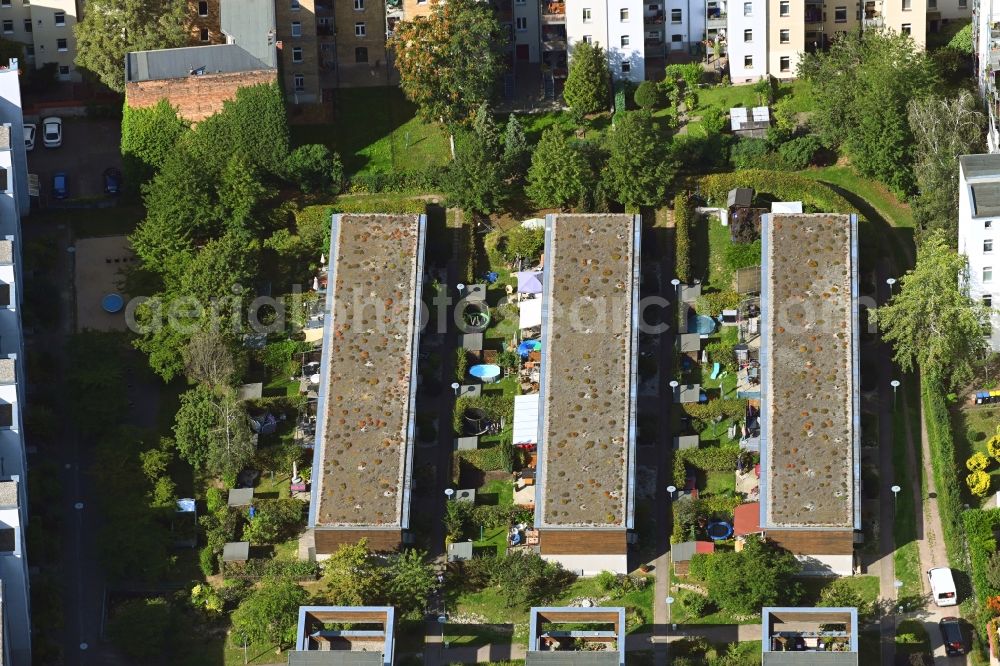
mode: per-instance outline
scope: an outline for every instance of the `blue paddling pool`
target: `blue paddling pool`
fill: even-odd
[[[485,383],[496,381],[501,372],[501,368],[497,365],[493,364],[478,364],[473,366],[469,369],[469,373],[474,377],[478,378]]]
[[[697,315],[688,319],[688,327],[689,331],[697,333],[701,335],[711,335],[716,329],[716,322],[712,317],[704,315]]]

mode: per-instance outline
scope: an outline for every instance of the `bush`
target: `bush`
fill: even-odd
[[[379,193],[420,192],[435,192],[440,190],[445,167],[435,166],[423,170],[401,171],[395,171],[387,173],[359,173],[350,177],[349,191],[353,193],[365,193],[370,194]]]
[[[178,140],[187,130],[187,123],[178,117],[176,110],[164,99],[154,106],[145,108],[136,108],[126,104],[123,113],[121,127],[121,150],[124,181],[128,187],[137,191],[140,185],[149,179],[160,168]]]
[[[718,341],[707,344],[705,350],[711,362],[719,362],[728,372],[735,372],[737,368],[736,365],[736,359],[734,350],[735,342],[730,342]]]
[[[702,617],[711,613],[714,609],[714,603],[707,597],[696,593],[687,596],[684,600],[683,605],[688,612],[697,617]]]
[[[817,135],[808,135],[785,142],[777,150],[787,168],[798,170],[806,168],[813,163],[816,155],[822,148],[822,143]]]
[[[732,244],[726,247],[724,255],[724,264],[728,270],[735,271],[744,268],[761,265],[762,257],[761,241],[759,239],[749,243],[744,243]]]
[[[255,558],[240,562],[226,562],[224,574],[228,579],[251,581],[267,578],[278,578],[298,581],[315,580],[319,577],[320,567],[318,563],[309,561],[262,558]]]
[[[614,573],[606,570],[601,572],[595,577],[595,581],[601,590],[606,593],[612,592],[618,586],[618,576]]]
[[[207,577],[214,575],[217,571],[218,558],[211,546],[206,546],[199,551],[199,567],[203,574]]]
[[[717,447],[700,449],[685,449],[675,452],[673,464],[673,485],[679,488],[683,488],[686,480],[686,467],[689,466],[702,471],[735,471],[740,452],[739,448]],[[718,401],[714,402],[737,402],[735,401]]]
[[[292,151],[285,160],[283,167],[285,177],[290,181],[297,184],[304,193],[323,192],[336,194],[340,192],[344,175],[343,168],[339,155],[330,151],[324,144],[307,144],[299,147]]]
[[[984,607],[987,599],[1000,593],[1000,587],[990,580],[995,577],[990,572],[992,560],[997,552],[996,530],[1000,527],[1000,510],[995,509],[986,511],[974,509],[963,512],[962,519],[968,546],[969,560],[971,567],[971,579],[980,612],[984,612]],[[984,627],[979,626],[981,632]]]
[[[955,565],[959,562],[962,550],[962,503],[959,491],[956,457],[949,410],[945,400],[945,394],[939,381],[932,377],[923,377],[921,384],[924,415],[936,488],[944,535],[944,540],[950,561]]]
[[[466,381],[468,369],[468,353],[466,349],[460,347],[455,350],[455,380],[461,384]]]
[[[152,660],[159,659],[167,647],[167,639],[173,622],[171,609],[167,601],[161,598],[145,599],[137,598],[122,602],[113,612],[107,626],[108,638],[126,654],[142,663],[148,663]]]
[[[662,105],[663,97],[657,84],[651,81],[644,81],[638,85],[633,97],[636,105],[647,110],[652,110]]]
[[[991,478],[989,474],[980,470],[970,473],[966,478],[966,482],[972,494],[977,497],[984,497],[989,493],[991,482]]]
[[[692,252],[691,239],[695,214],[689,196],[683,192],[676,195],[674,201],[675,247],[676,254],[675,268],[678,278],[684,283],[689,283],[693,280],[691,258]]]
[[[248,541],[255,545],[260,545],[276,543],[292,537],[303,523],[305,504],[299,500],[291,498],[283,499],[263,499],[255,501],[256,515],[249,520],[243,531],[243,540]]]
[[[992,587],[994,589],[1000,590],[1000,551],[996,551],[990,554],[984,572],[986,579]]]
[[[762,164],[769,153],[767,142],[763,139],[751,138],[745,138],[737,141],[733,147],[730,154],[730,160],[734,168],[742,170],[758,168],[762,166]]]
[[[739,306],[741,299],[740,295],[733,291],[721,291],[702,295],[699,300],[699,310],[710,314],[716,316],[726,309],[733,309]]]
[[[968,470],[972,472],[980,471],[984,471],[990,466],[990,459],[982,452],[975,453],[966,460],[966,466]]]
[[[558,563],[545,561],[536,553],[514,553],[490,558],[475,558],[463,563],[464,582],[473,589],[497,588],[504,599],[508,608],[527,610],[530,606],[542,605],[560,595],[576,579],[576,575],[566,570]]]

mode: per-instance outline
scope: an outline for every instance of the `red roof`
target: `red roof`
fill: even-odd
[[[759,513],[760,509],[758,501],[737,506],[734,512],[734,536],[742,536],[750,534],[758,533],[762,531],[759,525]]]
[[[710,554],[714,553],[714,542],[710,541],[695,541],[695,552],[698,554]]]

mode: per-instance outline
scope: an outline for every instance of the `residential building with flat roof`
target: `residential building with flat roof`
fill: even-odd
[[[972,297],[991,309],[991,329],[988,336],[990,346],[993,351],[1000,351],[1000,316],[995,308],[1000,305],[1000,222],[1000,154],[959,156],[959,194],[958,251],[968,259],[968,271],[963,283]]]
[[[811,214],[766,214],[762,222],[761,323],[761,446],[760,527],[766,536],[796,554],[804,564],[806,573],[849,575],[853,572],[853,535],[860,526],[859,482],[860,396],[857,301],[858,291],[857,217],[853,215]]]
[[[621,607],[532,607],[529,616],[529,639],[525,662],[526,666],[543,666],[548,664],[568,666],[625,666],[625,609]],[[563,630],[558,629],[558,625],[572,625]]]
[[[847,607],[764,607],[762,611],[762,666],[858,666],[859,660],[858,609]]]
[[[545,558],[561,562],[566,568],[592,575],[603,570],[627,573],[627,531],[633,528],[635,474],[637,322],[641,223],[637,215],[548,215],[545,224],[545,272],[542,313],[538,462],[534,526],[540,530],[540,553]]]
[[[289,652],[288,661],[289,666],[391,666],[394,662],[395,635],[395,608],[391,606],[301,606],[299,610],[295,649]]]
[[[309,519],[318,558],[336,551],[341,544],[355,542],[366,537],[374,550],[393,550],[399,546],[410,523],[410,500],[415,421],[414,404],[416,388],[426,219],[423,215],[333,215],[327,295]]]

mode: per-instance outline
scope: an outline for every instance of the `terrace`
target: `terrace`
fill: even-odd
[[[545,265],[548,277],[545,283],[543,313],[538,500],[536,504],[536,527],[631,527],[634,468],[636,361],[637,331],[634,306],[638,285],[639,231],[637,220],[632,215],[557,215],[546,218]]]
[[[785,608],[769,607],[763,609],[762,628],[763,636],[763,666],[782,666],[786,664],[858,664],[858,618],[856,609],[839,607],[819,608]]]
[[[288,666],[309,666],[317,664],[343,664],[381,666],[391,666],[394,661],[394,627],[395,607],[303,606],[299,608],[299,616],[296,634],[296,649],[289,652]],[[317,656],[315,652],[323,652],[323,657]]]
[[[406,529],[409,521],[409,496],[414,424],[415,370],[423,251],[426,223],[422,215],[335,215],[331,237],[329,284],[320,388],[310,525],[319,527],[380,526]]]
[[[529,641],[525,664],[583,664],[595,666],[623,666],[625,662],[625,608],[536,607],[531,609],[529,621]],[[547,629],[547,625],[563,625],[565,630]]]
[[[857,294],[857,217],[825,214],[774,215],[766,217],[763,237],[761,374],[762,378],[762,509],[761,526],[770,527],[855,529],[858,524],[858,455],[860,427],[857,328],[854,305]]]

